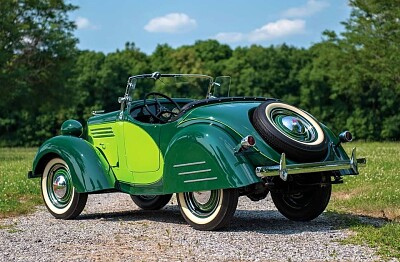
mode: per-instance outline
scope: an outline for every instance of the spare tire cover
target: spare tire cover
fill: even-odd
[[[255,128],[264,140],[267,143],[275,150],[280,153],[285,153],[288,159],[298,162],[314,162],[319,161],[325,158],[328,150],[328,144],[326,136],[323,130],[317,121],[308,113],[295,107],[276,100],[268,100],[256,108],[253,115],[253,124]]]

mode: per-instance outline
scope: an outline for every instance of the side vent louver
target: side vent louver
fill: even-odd
[[[115,136],[113,131],[111,127],[106,127],[104,128],[95,128],[90,130],[92,137],[95,138],[113,137]]]

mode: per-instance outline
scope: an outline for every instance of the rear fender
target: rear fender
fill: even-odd
[[[234,138],[227,133],[222,127],[209,122],[196,122],[183,128],[175,135],[166,151],[165,156],[164,189],[165,193],[199,191],[226,188],[237,188],[262,181],[255,174],[255,169],[245,157],[234,154],[234,150],[237,143]]]
[[[41,177],[46,165],[52,158],[59,157],[63,159],[68,165],[70,170],[73,183],[77,191],[81,193],[86,192],[91,192],[110,189],[114,188],[115,178],[113,171],[105,158],[92,144],[83,139],[71,136],[57,136],[46,141],[39,149],[35,157],[33,164],[33,173],[31,177]]]

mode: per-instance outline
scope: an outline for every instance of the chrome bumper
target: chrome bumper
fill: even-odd
[[[353,171],[355,175],[359,173],[358,170],[358,166],[364,166],[366,163],[366,159],[362,158],[356,159],[356,150],[357,149],[353,148],[350,160],[329,161],[312,163],[292,164],[286,165],[286,158],[284,153],[281,154],[280,165],[256,167],[256,175],[259,177],[280,176],[281,180],[287,181],[288,175],[291,174],[297,174],[330,171],[349,170]]]

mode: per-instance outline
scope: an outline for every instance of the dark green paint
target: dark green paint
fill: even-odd
[[[254,175],[255,168],[244,156],[234,156],[234,149],[236,145],[236,140],[219,127],[206,122],[194,124],[181,129],[172,139],[165,155],[164,188],[166,193],[176,192],[195,191],[207,190],[225,188],[234,188],[241,187],[262,181]],[[196,163],[200,163],[205,162],[201,164],[185,166],[185,164]],[[203,179],[211,179],[207,181],[190,182]],[[211,171],[196,173],[195,172],[209,170]],[[193,172],[193,174],[185,174],[189,172]]]
[[[61,134],[63,135],[80,137],[81,136],[83,132],[83,128],[82,124],[79,121],[71,119],[64,122],[61,127]]]
[[[115,181],[113,171],[103,156],[93,145],[82,139],[70,136],[57,136],[46,141],[39,149],[35,157],[33,164],[33,172],[35,176],[41,176],[45,166],[50,159],[57,156],[62,158],[67,164],[69,166],[72,179],[74,186],[78,192],[91,192],[110,189],[114,188]]]
[[[260,102],[248,101],[250,102],[236,102],[224,103],[200,107],[193,110],[185,117],[183,119],[181,126],[183,127],[188,125],[195,121],[207,119],[209,121],[219,125],[235,139],[238,144],[242,138],[248,135],[252,135],[256,140],[256,144],[255,149],[261,153],[261,155],[250,158],[254,165],[260,165],[275,164],[279,162],[280,156],[272,147],[265,143],[253,126],[250,120],[253,110],[262,103]]]
[[[48,156],[57,155],[66,161],[71,170],[72,181],[79,192],[92,192],[112,189],[131,194],[161,194],[219,189],[226,188],[238,188],[261,182],[260,178],[255,175],[256,166],[274,165],[278,163],[281,156],[264,141],[254,128],[250,120],[253,110],[264,101],[248,100],[235,101],[202,105],[187,111],[174,121],[163,124],[152,124],[139,122],[130,116],[130,108],[140,105],[140,101],[130,104],[122,115],[119,111],[91,117],[88,121],[89,126],[98,124],[119,125],[121,121],[126,121],[139,126],[156,142],[164,160],[163,178],[152,184],[135,184],[134,180],[121,182],[115,180],[113,169],[117,172],[132,172],[122,163],[126,163],[125,146],[127,140],[142,139],[131,134],[123,134],[124,138],[115,136],[118,147],[119,162],[110,166],[102,153],[91,144],[93,140],[86,141],[72,136],[60,136],[52,138],[43,144],[34,160],[34,176],[40,176]],[[256,139],[256,146],[245,152],[237,154],[235,150],[243,137],[251,135]],[[330,146],[328,160],[349,159],[341,146],[336,147]],[[338,137],[322,124],[321,126],[332,145],[338,144]],[[104,130],[95,135],[110,135]],[[341,172],[346,175],[346,170]],[[153,158],[147,161],[155,161]],[[294,162],[287,160],[289,164]]]
[[[88,121],[88,125],[101,124],[107,123],[110,122],[115,122],[118,118],[120,111],[115,111],[109,113],[101,114],[90,117]]]

